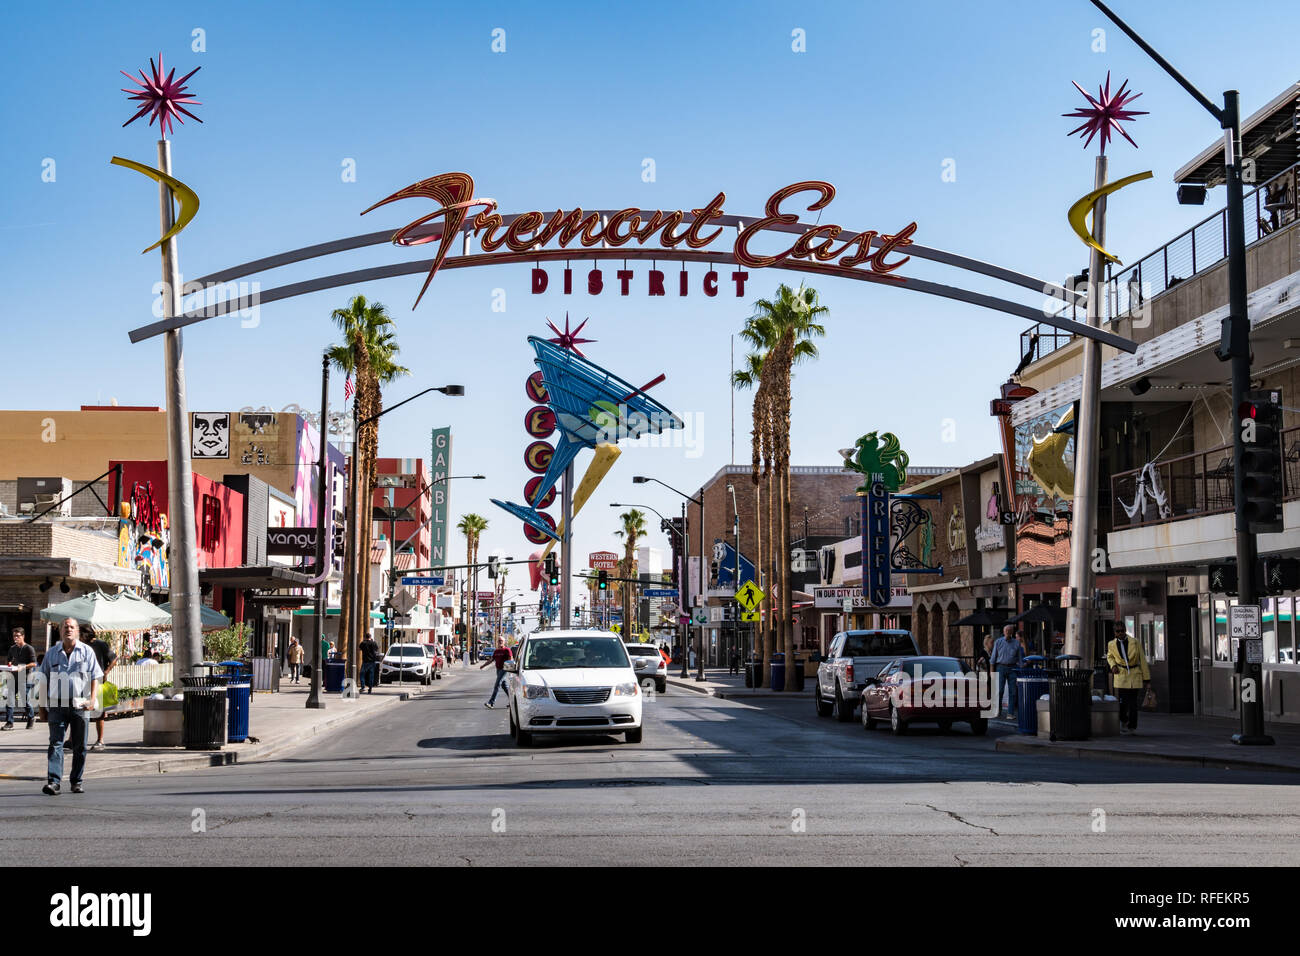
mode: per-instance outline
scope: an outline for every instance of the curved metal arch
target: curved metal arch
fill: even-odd
[[[1063,317],[1046,315],[1042,310],[993,296],[917,278],[900,278],[833,264],[787,259],[766,268],[867,281],[904,288],[1014,315],[1097,340],[1127,352],[1136,352],[1137,345],[1129,339]],[[265,304],[331,288],[428,271],[433,263],[432,258],[355,270],[289,284],[258,292],[255,296],[230,299],[132,330],[129,335],[133,343],[212,318]],[[696,262],[714,265],[736,265],[733,254],[685,250],[602,248],[546,249],[521,253],[511,252],[482,253],[447,257],[439,271],[499,264],[554,262],[576,260],[640,260]],[[360,246],[339,246],[365,237],[355,237],[351,240],[339,240],[257,261],[197,280],[199,284],[226,282],[269,268]],[[390,230],[370,236],[391,237]],[[798,232],[796,226],[781,231]]]

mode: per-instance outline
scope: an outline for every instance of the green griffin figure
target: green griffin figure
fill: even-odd
[[[910,457],[902,450],[900,440],[893,433],[886,432],[879,435],[873,431],[859,438],[856,443],[856,457],[845,457],[844,464],[846,468],[862,474],[866,480],[857,491],[866,492],[870,491],[871,475],[882,474],[885,487],[892,492],[896,492],[906,479],[906,469]]]

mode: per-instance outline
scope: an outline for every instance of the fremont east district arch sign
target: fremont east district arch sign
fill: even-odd
[[[650,296],[685,297],[691,285],[685,264],[698,262],[709,267],[698,286],[705,296],[716,296],[722,288],[742,297],[751,269],[770,268],[873,282],[960,301],[1049,325],[1132,353],[1137,348],[1131,340],[1048,311],[981,292],[898,274],[913,255],[1052,297],[1066,305],[1077,301],[1075,291],[996,265],[915,243],[915,221],[892,232],[850,230],[835,224],[803,223],[790,207],[819,213],[834,200],[835,187],[813,179],[784,186],[768,197],[762,217],[740,217],[724,213],[725,193],[719,192],[702,207],[691,210],[563,210],[500,214],[495,200],[475,197],[472,176],[451,171],[414,183],[371,205],[363,214],[399,200],[420,199],[434,203],[434,208],[396,231],[384,230],[309,246],[258,259],[205,276],[185,286],[184,295],[240,288],[240,280],[291,264],[388,242],[401,246],[430,245],[433,258],[365,268],[262,289],[247,295],[236,294],[130,331],[133,343],[219,316],[318,291],[409,274],[426,274],[416,305],[440,270],[517,263],[533,263],[532,292],[546,291],[551,281],[544,265],[565,262],[560,282],[565,293],[573,293],[572,260],[652,260],[645,287]],[[634,275],[624,267],[609,280],[598,266],[580,278],[587,294],[599,294],[609,287],[627,295]],[[660,260],[684,264],[673,279],[656,267]],[[723,264],[737,267],[726,275],[716,271]],[[775,251],[760,251],[759,245],[781,247]]]

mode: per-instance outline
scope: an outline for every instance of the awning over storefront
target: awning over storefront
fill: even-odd
[[[199,570],[200,583],[210,583],[218,586],[238,589],[243,588],[272,589],[313,587],[311,575],[280,565],[267,565],[263,566],[245,566],[229,568],[209,568]]]

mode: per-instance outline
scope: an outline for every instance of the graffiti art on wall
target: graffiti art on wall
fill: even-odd
[[[193,412],[192,417],[192,428],[191,445],[193,458],[216,459],[228,459],[230,454],[230,414],[226,412]]]
[[[118,566],[138,569],[141,574],[141,589],[148,590],[169,587],[168,547],[169,541],[167,517],[158,511],[153,493],[152,482],[134,482],[128,500],[119,503],[119,537]]]

